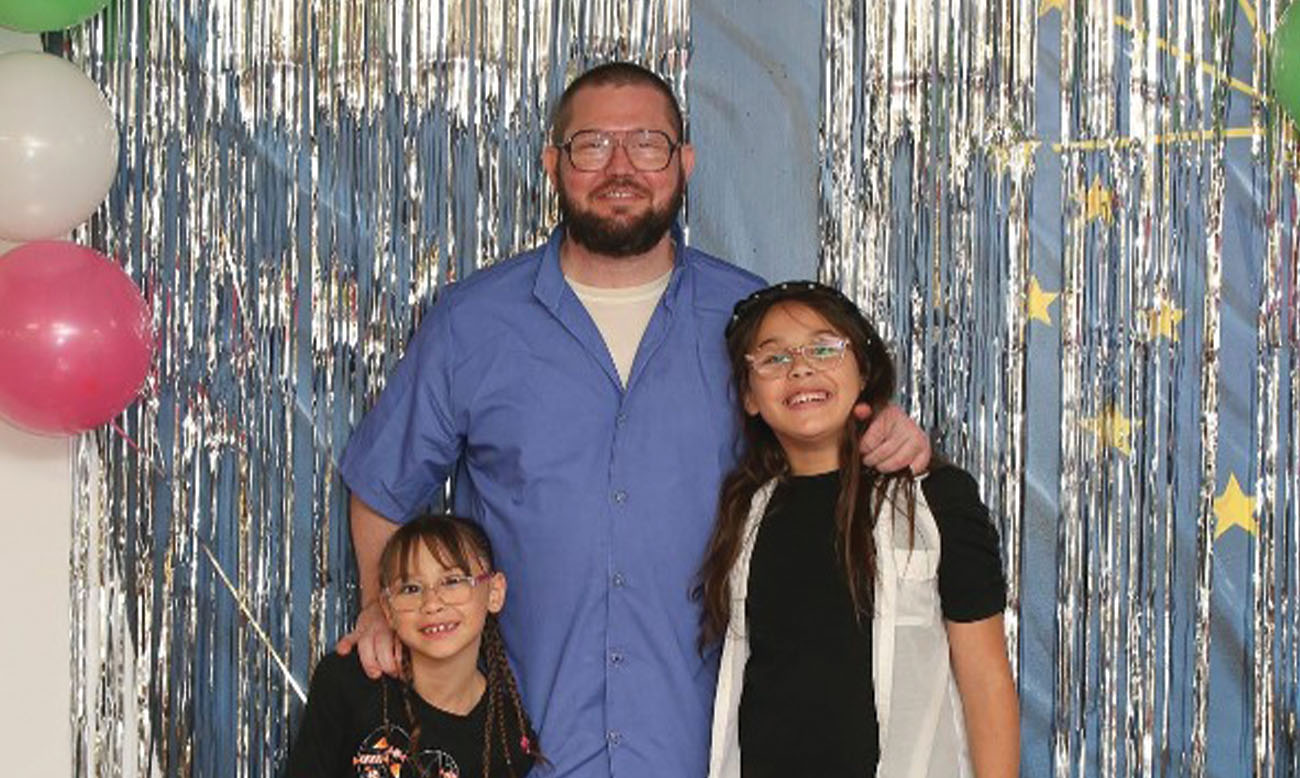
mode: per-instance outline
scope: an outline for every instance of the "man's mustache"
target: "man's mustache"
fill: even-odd
[[[624,176],[620,176],[610,180],[593,190],[592,196],[602,196],[613,190],[618,189],[631,190],[642,196],[650,197],[650,193],[648,189],[632,177]]]

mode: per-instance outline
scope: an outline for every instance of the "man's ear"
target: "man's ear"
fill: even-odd
[[[493,574],[489,581],[489,594],[487,607],[490,613],[499,613],[504,606],[507,592],[507,580],[504,574],[498,571]]]
[[[681,163],[684,179],[688,181],[694,168],[695,160],[695,156],[693,146],[689,143],[684,143],[679,150]]]
[[[558,189],[559,185],[558,178],[559,173],[558,169],[561,151],[553,145],[548,144],[544,148],[541,155],[541,162],[553,189]]]

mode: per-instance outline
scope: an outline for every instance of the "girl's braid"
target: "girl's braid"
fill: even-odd
[[[491,659],[491,647],[494,642],[501,642],[495,626],[495,618],[490,613],[485,621],[482,638],[481,653],[485,662],[487,706],[484,722],[484,736],[482,762],[483,766],[483,778],[490,778],[490,771],[493,737],[493,724],[497,714],[498,705],[496,689],[498,685],[497,672]]]
[[[417,760],[418,748],[418,743],[421,733],[421,722],[415,713],[411,698],[413,686],[413,677],[408,649],[403,651],[402,672],[403,683],[401,683],[404,708],[410,727],[406,759],[406,764],[410,766],[413,774],[420,777],[423,771]],[[383,683],[387,684],[389,679],[383,678]]]
[[[538,761],[542,760],[539,744],[529,724],[518,690],[516,680],[510,666],[496,616],[489,616],[485,624],[482,647],[482,651],[488,682],[489,701],[485,725],[484,762],[485,778],[487,774],[489,757],[492,751],[492,732],[496,732],[500,748],[511,774],[516,774],[510,755],[512,750],[506,724],[507,706],[512,708],[520,739],[519,746],[523,752]]]

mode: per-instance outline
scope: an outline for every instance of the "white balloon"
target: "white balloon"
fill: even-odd
[[[43,52],[43,48],[39,34],[23,33],[0,26],[0,54],[20,51]]]
[[[0,237],[23,242],[60,236],[87,219],[106,196],[116,171],[118,136],[111,111],[99,89],[81,70],[66,60],[42,53],[16,52],[0,54]]]

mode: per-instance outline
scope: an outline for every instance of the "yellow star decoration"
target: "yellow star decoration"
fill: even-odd
[[[1082,427],[1097,436],[1100,445],[1114,448],[1127,457],[1132,455],[1131,439],[1133,430],[1141,426],[1141,422],[1123,415],[1116,405],[1108,405],[1100,416],[1085,418],[1080,422]]]
[[[1084,206],[1084,221],[1090,222],[1096,219],[1100,219],[1109,225],[1113,217],[1113,192],[1102,184],[1100,177],[1094,176],[1091,186],[1086,190],[1076,194],[1074,198]]]
[[[1009,144],[995,144],[989,147],[989,153],[994,172],[1000,175],[1006,172],[1013,165],[1022,169],[1028,162],[1032,160],[1038,148],[1044,143],[1040,140],[1031,139]]]
[[[1184,309],[1175,306],[1167,300],[1161,300],[1157,306],[1142,312],[1147,322],[1146,340],[1151,341],[1162,337],[1176,342],[1180,340],[1180,331],[1178,326],[1186,314]]]
[[[1258,527],[1253,515],[1255,510],[1255,499],[1245,494],[1242,490],[1234,474],[1230,474],[1229,482],[1222,493],[1213,500],[1213,509],[1216,519],[1215,540],[1233,527],[1238,527],[1253,535],[1258,533]]]
[[[1048,307],[1059,297],[1059,292],[1048,292],[1043,290],[1036,276],[1031,276],[1026,305],[1029,320],[1036,320],[1049,325],[1053,324]]]
[[[1038,17],[1045,16],[1049,11],[1055,9],[1063,14],[1065,10],[1065,5],[1064,0],[1040,0],[1038,11]]]

